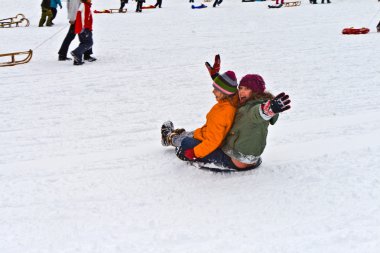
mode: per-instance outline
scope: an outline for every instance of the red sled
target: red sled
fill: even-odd
[[[94,10],[94,13],[99,14],[107,13],[111,13],[111,11],[109,10],[105,10],[97,11],[99,10]]]
[[[152,9],[157,8],[153,5],[150,5],[146,6],[142,6],[142,9]]]
[[[352,27],[348,28],[344,28],[342,32],[342,34],[348,34],[346,35],[357,34],[365,34],[369,33],[370,29],[368,28],[362,27],[364,28],[357,28]]]

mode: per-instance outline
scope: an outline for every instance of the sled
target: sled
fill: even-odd
[[[126,13],[127,11],[127,9],[121,9],[123,10],[117,9],[109,9],[109,10],[111,14],[114,13]]]
[[[238,169],[240,170],[235,169],[217,166],[213,164],[206,164],[194,162],[189,162],[189,164],[201,170],[208,171],[215,173],[227,174],[234,173],[239,173],[253,170],[257,168],[261,165],[262,161],[261,157],[254,166],[249,167],[245,169]]]
[[[22,64],[28,63],[31,60],[33,52],[32,50],[28,50],[30,51],[17,52],[2,54],[0,54],[0,59],[3,57],[10,57],[10,61],[5,62],[1,62],[0,60],[0,67],[12,66]],[[17,57],[15,56],[24,56],[24,58],[22,59],[16,59]]]
[[[94,10],[94,13],[98,14],[102,14],[106,13],[110,14],[112,12],[110,10],[106,9],[105,10],[97,11],[99,10]]]
[[[203,4],[202,4],[198,6],[192,5],[191,6],[192,9],[200,9],[207,8],[207,6]]]
[[[157,8],[153,5],[150,5],[146,6],[142,6],[142,9],[153,9]]]
[[[362,27],[364,28],[357,28],[351,27],[349,28],[345,28],[342,30],[342,34],[349,35],[361,34],[365,34],[369,33],[370,29],[368,28]]]
[[[301,5],[301,1],[294,1],[292,2],[284,2],[284,7],[293,7],[300,6]]]
[[[280,5],[268,5],[268,8],[280,8],[284,5],[282,4],[278,4]]]
[[[22,14],[18,14],[14,17],[3,19],[0,20],[0,28],[6,28],[17,27],[21,26],[25,27],[29,26],[30,23],[28,19]]]

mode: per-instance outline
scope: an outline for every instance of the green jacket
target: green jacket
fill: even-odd
[[[222,150],[231,157],[241,162],[249,164],[256,162],[265,149],[268,130],[268,124],[274,125],[278,118],[278,113],[268,121],[263,119],[259,111],[260,105],[267,101],[259,100],[253,100],[246,103],[246,104],[238,108],[235,117],[233,126],[227,135],[222,146]]]

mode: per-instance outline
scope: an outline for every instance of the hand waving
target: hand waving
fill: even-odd
[[[214,56],[216,57],[215,58],[213,66],[211,67],[210,63],[208,62],[205,63],[206,67],[208,70],[212,79],[214,79],[218,74],[220,70],[220,66],[221,62],[219,54],[218,54]]]

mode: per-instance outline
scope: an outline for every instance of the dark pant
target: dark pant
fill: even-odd
[[[226,168],[239,170],[238,169],[232,162],[230,157],[223,152],[220,148],[218,148],[204,158],[198,158],[194,161],[208,164],[206,163],[213,163],[218,166],[219,166]],[[200,143],[202,143],[198,140],[190,137],[187,137],[182,140],[181,145],[180,147],[176,148],[176,154],[179,159],[186,161],[190,161],[184,155],[185,150],[193,148],[199,144]]]
[[[139,1],[138,0],[136,8],[136,12],[141,12],[142,10],[142,8],[143,2]]]
[[[123,9],[124,8],[127,3],[128,5],[128,0],[121,0],[121,4],[120,9]]]
[[[162,0],[157,0],[157,2],[155,6],[155,7],[159,6],[157,7],[161,8],[162,2]]]
[[[74,39],[76,35],[75,32],[75,24],[71,24],[68,32],[64,40],[58,53],[60,57],[64,57],[63,58],[67,57],[68,50],[71,43]],[[85,57],[88,56],[90,56],[92,53],[92,48],[90,49],[84,53]]]
[[[39,23],[39,27],[41,27],[44,25],[45,21],[47,26],[52,26],[52,12],[50,8],[48,8],[42,7],[42,11],[41,16]],[[47,22],[46,20],[47,18]]]
[[[77,56],[80,61],[82,61],[82,55],[86,52],[87,52],[91,49],[92,49],[93,44],[92,31],[89,30],[89,29],[85,29],[78,35],[80,43],[78,47],[74,50],[73,49],[73,53]]]
[[[223,0],[215,0],[215,3],[214,1],[213,7],[216,7],[216,5],[220,5],[221,4]]]
[[[52,20],[54,20],[57,14],[57,9],[55,8],[51,8],[52,14]]]

